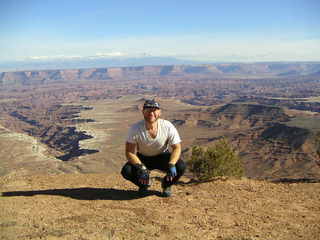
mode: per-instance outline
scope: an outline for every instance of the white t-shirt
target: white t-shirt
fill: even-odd
[[[135,143],[137,146],[137,151],[145,156],[153,156],[158,155],[164,152],[168,151],[169,146],[182,142],[178,133],[178,132],[173,124],[167,120],[161,119],[157,119],[158,126],[156,138],[152,138],[148,132],[145,127],[145,121],[143,120],[138,122],[131,126],[127,139],[127,142],[131,143]]]

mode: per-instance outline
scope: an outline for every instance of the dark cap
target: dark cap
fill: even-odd
[[[160,104],[153,99],[151,100],[146,100],[143,106],[143,109],[148,108],[156,108],[160,109]]]

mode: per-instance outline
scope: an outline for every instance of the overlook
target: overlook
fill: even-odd
[[[11,73],[1,74],[0,103],[0,153],[1,223],[1,238],[6,239],[104,239],[136,239],[140,238],[171,239],[196,239],[200,236],[207,239],[312,239],[320,233],[318,225],[320,167],[319,154],[320,110],[318,77],[305,67],[303,72],[279,76],[280,72],[297,65],[276,66],[267,65],[269,70],[275,68],[276,72],[253,73],[248,77],[249,68],[262,65],[231,65],[219,66],[180,66],[125,68],[98,70],[66,70]],[[181,134],[183,151],[182,158],[188,161],[192,146],[209,147],[225,136],[240,157],[245,169],[245,175],[242,179],[220,178],[204,183],[196,182],[189,170],[176,187],[175,195],[169,199],[162,198],[160,192],[161,172],[152,174],[153,184],[148,195],[141,198],[136,195],[136,188],[120,178],[120,170],[125,161],[124,144],[129,126],[140,118],[143,101],[155,96],[161,104],[164,118],[172,122]],[[311,65],[314,72],[317,65]]]

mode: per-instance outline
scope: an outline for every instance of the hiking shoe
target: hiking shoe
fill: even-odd
[[[166,186],[168,187],[163,187],[163,197],[170,197],[172,195],[172,191],[171,186]]]
[[[148,193],[148,186],[140,186],[138,191],[138,195],[142,197],[147,195]]]

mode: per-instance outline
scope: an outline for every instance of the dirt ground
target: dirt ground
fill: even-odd
[[[21,239],[77,239],[81,240],[108,239],[204,239],[243,240],[266,239],[271,240],[320,239],[320,183],[274,183],[246,179],[236,180],[220,180],[198,184],[190,181],[186,178],[182,178],[180,183],[174,187],[174,193],[172,197],[166,198],[161,197],[160,180],[163,174],[156,172],[152,172],[153,183],[148,196],[140,198],[137,194],[135,186],[121,178],[119,174],[66,174],[25,176],[10,174],[0,178],[0,239],[6,240]]]

